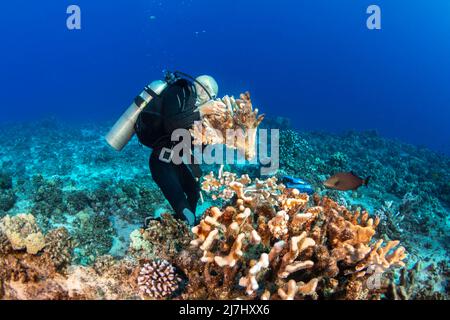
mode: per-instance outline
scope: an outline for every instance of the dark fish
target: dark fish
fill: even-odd
[[[352,172],[348,173],[338,173],[331,177],[323,183],[327,188],[343,191],[356,190],[360,187],[364,185],[365,186],[369,183],[370,177],[363,179],[359,177]]]

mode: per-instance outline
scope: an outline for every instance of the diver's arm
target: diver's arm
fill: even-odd
[[[195,108],[193,105],[184,104],[185,94],[189,89],[188,85],[184,83],[179,83],[170,87],[165,93],[163,99],[163,107],[162,107],[165,120],[165,126],[168,131],[172,132],[177,129],[189,129],[193,125],[195,121],[201,120],[200,114]]]
[[[212,100],[200,106],[194,110],[189,110],[178,114],[170,118],[178,128],[187,128],[191,126],[194,122],[202,119],[206,116],[215,114],[219,115],[223,114],[226,108],[225,104],[219,101]]]
[[[194,105],[184,105],[182,98],[185,98],[185,93],[190,90],[187,83],[180,83],[174,86],[167,91],[164,98],[164,112],[166,116],[166,128],[170,131],[177,129],[188,129],[193,126],[194,122],[202,120],[205,116],[214,114],[221,115],[227,107],[221,101],[211,100],[197,107]]]
[[[168,127],[169,130],[184,129],[190,129],[193,125],[195,121],[199,121],[201,120],[201,116],[199,111],[198,111],[188,110],[190,111],[183,112],[168,118],[166,121],[167,121]]]
[[[225,104],[219,101],[210,101],[193,110],[190,110],[176,114],[168,118],[168,126],[169,130],[173,130],[181,128],[184,129],[189,129],[193,126],[194,122],[202,120],[206,116],[210,115],[215,114],[219,116],[223,114],[226,108]]]

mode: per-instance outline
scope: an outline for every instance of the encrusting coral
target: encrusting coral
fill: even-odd
[[[328,297],[345,298],[346,290],[352,282],[357,281],[368,287],[368,279],[374,275],[381,275],[392,268],[404,266],[405,252],[404,247],[398,247],[398,241],[390,241],[383,246],[383,240],[373,241],[379,219],[372,219],[367,212],[352,212],[328,198],[314,197],[312,206],[308,196],[293,189],[287,189],[273,178],[263,181],[257,179],[253,185],[248,176],[239,177],[229,173],[224,173],[216,179],[212,173],[206,177],[202,186],[203,190],[214,194],[214,198],[231,199],[236,196],[236,200],[222,210],[214,207],[208,210],[198,226],[192,228],[196,238],[191,242],[192,247],[198,248],[202,252],[201,262],[206,263],[205,270],[214,270],[215,275],[223,278],[223,287],[210,289],[220,297],[235,298],[242,296],[227,279],[237,274],[239,284],[250,298],[298,299],[323,297],[326,288]],[[274,206],[276,212],[263,209]],[[333,291],[330,295],[329,283],[333,284]]]

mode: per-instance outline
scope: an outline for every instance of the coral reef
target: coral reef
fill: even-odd
[[[13,249],[9,241],[7,236],[0,230],[0,256],[5,255],[11,252]]]
[[[374,132],[351,132],[340,134],[286,130],[289,121],[275,118],[260,125],[272,128],[281,128],[279,176],[287,174],[302,178],[311,183],[317,192],[316,196],[310,197],[284,187],[273,177],[262,181],[257,165],[228,166],[218,175],[208,174],[202,182],[202,189],[209,208],[192,234],[185,224],[173,219],[170,208],[148,173],[148,152],[133,139],[121,154],[105,147],[102,135],[111,127],[110,123],[72,127],[53,121],[2,126],[0,136],[17,139],[1,139],[0,166],[0,299],[142,299],[137,278],[144,262],[166,260],[186,279],[176,299],[448,299],[449,232],[450,158],[425,149],[382,138]],[[323,189],[321,182],[336,171],[354,171],[360,175],[373,177],[369,186],[343,193]],[[249,118],[255,126],[258,119],[246,97],[233,107],[247,103],[245,114],[255,114]],[[145,218],[159,218],[144,225]],[[402,246],[409,253],[404,260]],[[206,165],[208,171],[217,169]]]
[[[211,184],[229,199],[231,194],[237,196],[236,202],[222,210],[216,207],[209,209],[198,226],[192,228],[196,238],[190,243],[202,252],[201,262],[206,264],[205,269],[210,269],[223,278],[221,287],[214,282],[213,295],[219,297],[235,298],[240,297],[240,293],[232,290],[236,287],[224,279],[235,279],[231,274],[239,277],[239,285],[245,288],[245,292],[252,298],[259,297],[279,299],[302,299],[308,297],[324,297],[325,282],[335,283],[334,294],[327,290],[328,297],[341,298],[345,296],[349,283],[362,283],[364,287],[373,275],[380,275],[394,268],[404,266],[405,252],[404,247],[398,247],[399,241],[390,241],[383,246],[383,240],[373,241],[379,219],[372,219],[367,212],[352,212],[328,198],[315,197],[313,206],[309,206],[309,200],[307,194],[300,194],[297,190],[287,189],[272,178],[264,181],[257,180],[253,186],[246,175],[238,179],[232,174],[224,173],[224,176],[232,179],[215,179],[212,174],[206,177],[203,189],[212,191]],[[274,214],[260,209],[264,204],[275,207],[278,212]]]
[[[72,253],[74,246],[71,236],[66,228],[62,227],[57,229],[51,230],[45,237],[45,247],[44,252],[48,253],[49,256],[57,269],[63,268],[70,264],[72,259]]]
[[[100,262],[94,264],[96,268],[76,265],[67,265],[70,255],[68,251],[71,246],[67,243],[68,239],[67,231],[63,229],[56,229],[49,232],[45,237],[48,241],[44,249],[38,254],[13,247],[12,242],[0,232],[0,299],[127,299],[138,299],[139,295],[135,274],[139,268],[138,264],[126,259],[118,261],[113,260],[98,273]],[[27,222],[32,220],[31,216],[27,216]],[[54,243],[59,239],[63,243]],[[62,265],[66,265],[66,269],[62,270]]]
[[[13,185],[13,183],[12,176],[4,172],[0,172],[0,190],[7,190],[12,189]]]
[[[44,238],[48,241],[40,254],[26,252],[17,247],[13,247],[11,242],[3,233],[3,228],[0,234],[0,299],[129,299],[150,298],[164,298],[176,293],[178,289],[182,288],[182,279],[173,266],[166,261],[160,260],[142,263],[130,258],[118,260],[110,256],[103,256],[96,259],[92,266],[86,267],[78,265],[67,265],[70,258],[70,237],[66,229],[51,230]],[[31,216],[26,216],[28,225],[33,220]],[[2,223],[9,222],[9,217],[3,219]],[[67,266],[63,271],[62,265]]]
[[[13,190],[0,190],[0,211],[4,211],[6,212],[12,209],[15,205],[17,200],[17,196],[15,194]]]
[[[446,278],[442,279],[434,266],[430,265],[424,268],[421,262],[417,262],[411,269],[403,268],[400,273],[398,281],[395,280],[395,274],[390,273],[390,280],[385,283],[387,287],[387,291],[386,295],[388,299],[397,300],[448,300],[448,265],[442,265],[437,268],[442,268],[446,274]],[[436,285],[441,283],[445,284],[444,293],[436,288]]]
[[[130,278],[130,274],[135,271],[135,267],[130,266],[123,261],[118,262],[105,273],[100,275],[91,267],[74,266],[68,269],[65,275],[56,271],[47,256],[26,256],[17,254],[13,256],[11,254],[5,259],[0,260],[0,299],[41,300],[50,300],[73,299],[81,300],[92,299],[139,299],[138,290]]]
[[[78,249],[77,260],[78,261],[83,264],[88,264],[94,262],[95,258],[108,253],[112,245],[113,239],[111,235],[113,232],[113,227],[108,216],[104,213],[95,213],[87,210],[85,211],[80,211],[76,216],[74,226],[76,229],[74,240],[76,241]]]
[[[448,216],[449,210],[448,193],[441,191],[446,190],[450,176],[450,158],[430,151],[426,149],[383,138],[373,131],[363,132],[347,132],[340,134],[333,134],[322,132],[302,132],[291,130],[280,130],[280,175],[286,174],[302,178],[310,183],[320,195],[330,197],[353,210],[370,210],[380,217],[379,230],[385,240],[398,239],[410,254],[410,266],[422,259],[438,265],[441,261],[449,262],[448,234],[449,230]],[[322,182],[338,171],[353,171],[362,176],[372,176],[369,186],[360,188],[356,191],[342,192],[324,189]]]
[[[395,240],[383,245],[383,240],[374,239],[377,221],[368,217],[366,212],[352,212],[328,198],[315,197],[310,201],[296,191],[279,187],[277,209],[284,207],[283,219],[277,219],[277,214],[262,210],[263,192],[254,192],[244,200],[237,198],[222,209],[211,207],[198,226],[193,228],[194,240],[178,230],[180,223],[165,215],[161,222],[154,219],[148,229],[156,240],[165,234],[156,232],[156,226],[163,226],[172,232],[172,237],[180,239],[179,248],[162,247],[158,254],[170,256],[170,260],[155,259],[144,260],[132,248],[126,257],[119,259],[108,256],[98,257],[91,266],[68,265],[72,245],[69,233],[64,229],[54,229],[45,235],[46,243],[40,254],[30,253],[11,245],[10,239],[0,232],[0,299],[163,299],[176,297],[183,299],[301,299],[377,299],[392,296],[396,298],[405,294],[400,287],[407,285],[405,279],[398,284],[391,278],[395,269],[404,266],[405,253]],[[269,221],[272,226],[286,224],[286,232],[278,232],[279,229],[269,228]],[[152,245],[138,250],[155,252]],[[245,194],[248,187],[249,181],[241,187]],[[28,225],[33,220],[31,216],[26,216]],[[11,217],[5,217],[1,222],[10,221]],[[437,299],[436,292],[429,291]]]
[[[62,215],[65,209],[65,205],[63,199],[62,182],[59,178],[53,179],[46,179],[41,175],[36,175],[32,177],[32,183],[34,188],[33,193],[33,202],[34,204],[31,213],[39,217],[42,221],[44,226],[48,226],[51,219],[59,222],[64,222],[64,218]]]
[[[448,157],[394,141],[389,141],[380,137],[374,132],[359,133],[353,132],[336,135],[315,132],[313,133],[281,130],[280,159],[282,169],[291,174],[302,177],[314,185],[319,192],[324,187],[320,184],[325,178],[339,171],[356,171],[360,176],[372,176],[369,188],[361,189],[356,193],[349,193],[345,196],[347,201],[351,203],[363,203],[369,206],[379,208],[387,201],[392,201],[392,209],[409,217],[404,223],[404,227],[417,229],[416,220],[419,216],[436,218],[441,219],[450,204],[446,197],[447,193],[441,192],[448,184],[450,162]],[[417,231],[427,234],[435,231],[430,226]],[[332,196],[339,200],[339,196],[333,191],[323,191],[328,195]],[[431,167],[426,165],[433,162]]]
[[[13,188],[13,180],[11,174],[4,172],[0,172],[0,217],[1,215],[1,211],[2,211],[6,212],[10,210],[15,206],[17,199],[17,197]]]

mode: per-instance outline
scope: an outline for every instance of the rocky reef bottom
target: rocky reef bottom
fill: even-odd
[[[110,124],[70,126],[53,121],[43,121],[38,123],[2,126],[0,133],[2,144],[0,157],[0,299],[353,299],[448,299],[450,159],[425,149],[387,140],[371,132],[336,135],[285,130],[281,132],[281,174],[295,175],[309,181],[317,192],[312,197],[281,185],[277,177],[259,178],[255,166],[227,166],[223,172],[213,167],[207,168],[214,172],[203,179],[202,187],[206,202],[199,210],[200,223],[192,229],[172,217],[170,208],[153,182],[148,169],[148,151],[133,140],[122,153],[116,153],[104,144],[103,136]],[[372,184],[355,192],[340,193],[323,189],[320,182],[332,173],[351,170],[372,177]],[[157,218],[144,225],[147,217]]]

